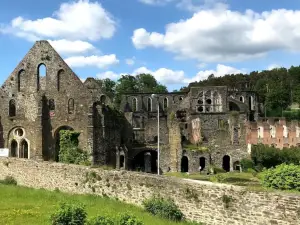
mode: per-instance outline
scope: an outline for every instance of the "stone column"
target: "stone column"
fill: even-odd
[[[116,169],[119,170],[120,168],[120,152],[119,147],[116,146]]]

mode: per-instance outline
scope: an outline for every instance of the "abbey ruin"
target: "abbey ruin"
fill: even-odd
[[[157,142],[160,142],[160,168],[161,172],[172,171],[192,172],[200,170],[206,170],[211,163],[228,171],[239,169],[239,161],[249,154],[249,145],[255,141],[249,136],[256,136],[258,132],[255,127],[265,125],[255,125],[261,109],[256,94],[250,91],[238,90],[231,90],[224,86],[208,87],[193,87],[187,92],[182,92],[158,94],[153,98],[152,93],[129,93],[123,96],[119,109],[122,113],[114,113],[112,100],[105,94],[99,85],[93,78],[89,78],[83,83],[69,67],[47,41],[38,41],[27,54],[11,74],[1,88],[0,99],[2,107],[1,114],[1,133],[0,147],[9,149],[10,157],[26,158],[49,161],[58,161],[59,148],[59,130],[74,130],[80,132],[79,143],[80,147],[91,154],[93,164],[102,165],[110,165],[118,169],[137,170],[148,172],[157,172]],[[158,106],[160,110],[159,117],[160,124],[158,141],[158,129],[157,112]],[[46,74],[41,74],[41,67],[46,69]]]

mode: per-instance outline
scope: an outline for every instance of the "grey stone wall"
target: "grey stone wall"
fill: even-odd
[[[141,205],[142,201],[150,197],[154,194],[160,194],[165,197],[171,197],[179,207],[188,219],[202,222],[208,225],[275,225],[300,225],[300,194],[288,194],[272,192],[258,192],[250,191],[242,187],[189,180],[124,171],[108,171],[80,166],[62,164],[9,158],[0,158],[0,179],[4,179],[7,176],[13,176],[20,185],[36,188],[44,188],[50,190],[57,188],[62,191],[80,194],[85,194],[106,195],[131,204]],[[223,202],[225,196],[231,200],[227,204]]]

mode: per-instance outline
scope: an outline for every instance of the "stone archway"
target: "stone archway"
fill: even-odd
[[[231,171],[230,170],[230,156],[226,155],[223,157],[223,159],[222,168],[227,172]]]
[[[205,168],[206,164],[206,158],[204,157],[200,157],[199,162],[200,168],[201,166],[201,170],[202,172]]]
[[[54,134],[55,144],[55,152],[54,157],[56,158],[54,158],[57,163],[59,160],[60,144],[60,131],[64,130],[68,130],[73,131],[74,129],[72,127],[68,126],[62,126],[58,128],[57,128]]]
[[[12,140],[10,146],[10,157],[17,157],[18,145],[17,141],[16,140]]]
[[[181,172],[188,172],[189,170],[189,161],[187,156],[183,156],[181,160]]]
[[[28,160],[29,156],[29,147],[28,143],[25,139],[23,140],[22,140],[20,145],[19,152],[19,158],[27,158]]]
[[[157,173],[157,151],[153,150],[147,150],[140,152],[133,158],[132,169],[136,171],[140,171],[150,173]]]

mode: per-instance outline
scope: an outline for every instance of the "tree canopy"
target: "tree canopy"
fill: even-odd
[[[127,93],[167,93],[168,91],[166,86],[161,84],[157,81],[153,75],[149,74],[140,74],[136,76],[134,76],[127,74],[129,75],[123,75],[115,82],[108,78],[101,80],[98,79],[97,81],[101,86],[103,90],[107,95],[113,99],[116,104],[120,104],[122,96],[123,95]]]

